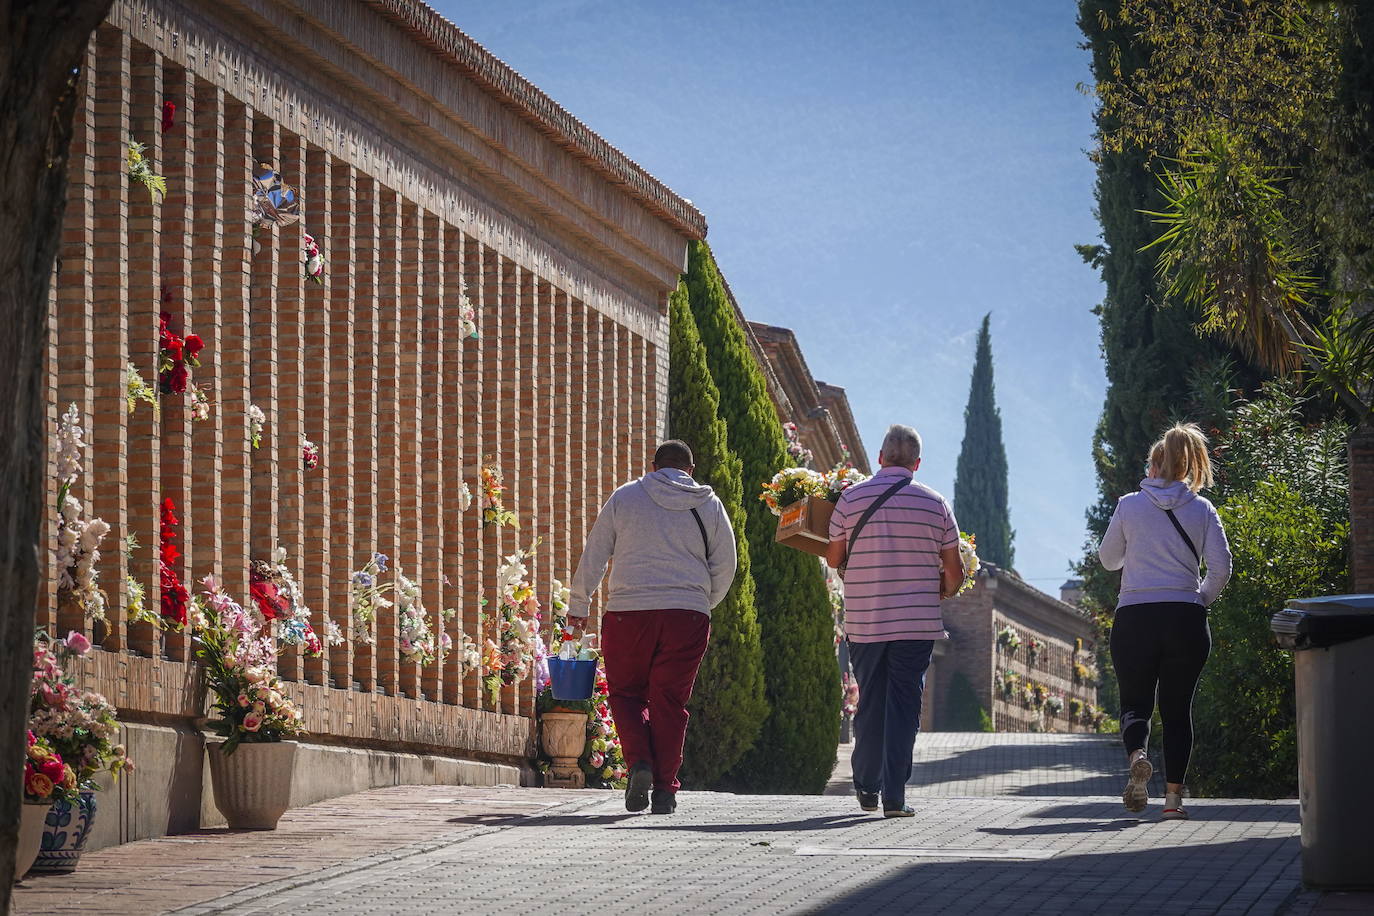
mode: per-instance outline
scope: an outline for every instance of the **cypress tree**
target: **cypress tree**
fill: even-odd
[[[990,314],[984,317],[979,334],[969,396],[964,416],[966,429],[958,461],[954,491],[954,513],[964,531],[974,535],[979,557],[1004,569],[1011,569],[1014,557],[1013,532],[1009,523],[1008,472],[1000,415],[995,403],[992,356],[990,346]]]
[[[713,487],[733,523],[739,556],[736,578],[724,600],[712,612],[710,645],[701,667],[689,709],[692,719],[687,735],[681,781],[692,789],[715,788],[720,778],[754,744],[766,714],[759,629],[754,608],[754,585],[745,530],[741,461],[728,447],[726,425],[719,415],[719,396],[706,364],[706,353],[692,316],[685,282],[670,297],[668,434],[689,443],[696,462],[695,479]]]
[[[775,543],[776,520],[756,495],[764,482],[789,463],[783,429],[767,391],[762,371],[754,359],[710,251],[703,241],[690,245],[687,281],[691,308],[706,351],[707,364],[721,397],[720,413],[726,422],[729,444],[742,462],[747,539],[756,589],[755,602],[762,643],[765,695],[770,709],[755,745],[725,777],[724,784],[736,791],[789,794],[822,793],[835,765],[840,723],[840,682],[833,640],[833,622],[822,567],[815,557]]]

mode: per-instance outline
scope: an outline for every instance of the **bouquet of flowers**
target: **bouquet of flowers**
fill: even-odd
[[[402,574],[398,568],[396,572],[396,583],[395,590],[400,632],[400,652],[405,659],[427,665],[443,658],[452,647],[452,640],[447,632],[435,632],[428,614],[421,601],[421,591],[419,586]],[[457,612],[449,608],[440,614],[445,619]]]
[[[167,193],[167,182],[165,177],[154,172],[150,160],[145,156],[146,146],[130,138],[127,143],[127,177],[142,184],[149,190],[151,199],[156,202]]]
[[[250,594],[264,620],[271,621],[273,634],[285,645],[302,645],[307,656],[317,657],[323,653],[323,646],[310,621],[311,613],[304,601],[301,590],[285,562],[287,555],[285,549],[279,546],[273,550],[272,561],[252,560],[249,567]],[[325,636],[331,646],[343,641],[336,625],[328,621]]]
[[[1004,697],[1009,700],[1014,697],[1020,681],[1020,675],[1013,671],[1008,670],[1003,672],[1001,676],[1002,682],[1002,690]]]
[[[135,364],[130,362],[126,364],[125,377],[125,393],[127,410],[130,415],[135,412],[137,402],[142,401],[152,406],[155,416],[158,412],[159,404],[156,390],[150,386],[142,376]]]
[[[350,609],[354,623],[354,641],[371,644],[375,641],[374,631],[377,612],[393,605],[384,594],[393,587],[391,583],[381,581],[381,575],[388,571],[388,557],[384,554],[374,552],[370,560],[359,570],[353,573],[350,583]]]
[[[265,630],[266,620],[255,611],[246,610],[226,594],[212,575],[203,580],[204,593],[195,599],[192,623],[196,657],[200,659],[207,686],[215,698],[213,705],[219,716],[207,724],[225,740],[224,752],[231,755],[241,742],[277,742],[302,733],[301,712],[284,692],[275,671],[277,658],[275,639]]]
[[[51,640],[41,631],[35,638],[33,654],[33,676],[29,708],[29,731],[48,747],[74,774],[67,789],[94,789],[93,777],[106,768],[117,778],[123,772],[133,770],[133,765],[124,748],[114,741],[118,733],[117,711],[102,694],[78,686],[66,667],[71,659],[86,655],[91,649],[91,642],[83,635],[72,631],[63,639]]]
[[[524,561],[534,555],[536,544],[527,549],[507,556],[497,572],[499,595],[497,609],[493,616],[496,624],[496,637],[486,639],[483,681],[494,703],[498,697],[501,685],[513,683],[528,674],[533,660],[540,628],[540,605],[533,587],[528,581],[528,569]]]
[[[100,518],[82,519],[82,503],[70,494],[70,489],[82,473],[81,457],[85,446],[79,411],[73,403],[59,422],[55,451],[58,487],[57,506],[57,544],[55,550],[55,566],[58,571],[58,590],[60,598],[69,598],[81,607],[87,618],[105,619],[106,597],[98,582],[99,545],[111,527]]]
[[[1028,652],[1028,663],[1034,663],[1045,648],[1045,643],[1033,637],[1028,642],[1027,646]]]
[[[1009,654],[1014,654],[1021,644],[1020,638],[1016,631],[1008,624],[999,630],[996,637],[997,645]]]
[[[1073,678],[1075,682],[1082,684],[1090,685],[1095,681],[1096,675],[1095,668],[1082,662],[1075,662],[1073,668]]]
[[[318,467],[320,456],[318,446],[310,440],[302,438],[302,456],[303,466],[305,470],[312,470]]]
[[[24,802],[34,804],[50,804],[60,799],[75,800],[77,793],[77,779],[73,770],[45,739],[37,737],[31,730],[27,734],[27,748],[24,771]]]
[[[481,496],[482,520],[484,526],[492,524],[518,528],[518,521],[514,512],[505,508],[502,502],[504,487],[502,473],[493,466],[485,465],[479,471]]]
[[[1053,717],[1059,715],[1062,711],[1064,707],[1064,700],[1062,695],[1056,693],[1047,695],[1044,701],[1045,708],[1048,714]]]
[[[847,670],[842,676],[842,714],[851,718],[856,714],[859,700],[859,688],[856,678]]]
[[[194,421],[204,421],[210,418],[210,403],[207,395],[193,382],[188,384],[187,391],[189,397],[191,416]]]
[[[310,234],[302,232],[302,251],[304,275],[307,279],[319,285],[323,284],[323,275],[325,264],[323,257],[316,241]]]
[[[976,553],[975,536],[960,531],[959,544],[959,550],[962,567],[964,571],[964,578],[957,593],[961,594],[974,586],[976,579],[976,574],[980,567],[981,563]]]
[[[796,424],[792,422],[785,422],[783,428],[789,457],[800,466],[809,467],[814,459],[814,453],[801,443],[799,430]]]
[[[162,594],[161,599],[161,616],[168,624],[183,628],[187,624],[190,599],[188,591],[180,582],[175,566],[180,554],[173,542],[175,538],[175,528],[178,524],[173,500],[169,497],[163,500],[160,522],[159,573]]]
[[[837,502],[843,491],[856,484],[869,479],[869,477],[851,465],[841,464],[822,475],[825,482],[825,492],[822,496],[832,502]]]
[[[781,470],[768,482],[764,484],[758,499],[763,501],[774,515],[780,515],[783,508],[806,499],[809,496],[825,497],[828,491],[824,475],[808,468],[794,467]]]
[[[190,379],[188,367],[197,369],[200,365],[197,355],[203,348],[203,343],[199,335],[189,334],[183,338],[171,332],[169,326],[173,316],[164,310],[159,316],[159,331],[160,347],[158,358],[159,385],[163,393],[184,393],[187,389]]]
[[[254,449],[259,448],[261,444],[261,440],[266,421],[265,415],[261,408],[250,404],[247,414],[247,420],[250,443]]]
[[[477,339],[479,334],[476,322],[476,309],[464,293],[460,293],[459,314],[459,337]]]
[[[470,508],[472,501],[472,492],[468,484],[464,481],[459,483],[457,491],[457,495],[460,512],[465,512]]]
[[[1085,707],[1084,701],[1076,698],[1069,699],[1069,713],[1071,718],[1078,719],[1082,719]]]

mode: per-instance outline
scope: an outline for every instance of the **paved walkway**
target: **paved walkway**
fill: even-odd
[[[1065,766],[1053,741],[1028,742],[1026,755],[1046,754],[1044,767],[1002,761],[1003,739],[964,735],[929,743],[923,783],[913,787],[914,820],[886,820],[859,812],[849,797],[740,796],[684,792],[676,816],[627,815],[619,793],[431,786],[377,790],[288,812],[275,833],[235,833],[217,830],[97,851],[71,877],[31,879],[17,894],[16,911],[23,916],[52,913],[152,914],[410,914],[753,913],[1287,913],[1374,912],[1374,896],[1304,894],[1299,887],[1297,805],[1292,801],[1196,800],[1188,823],[1128,817],[1114,798],[1088,794],[1034,797],[1034,785],[1093,785],[1095,766]],[[979,785],[1012,787],[1009,793],[976,797],[945,790]]]

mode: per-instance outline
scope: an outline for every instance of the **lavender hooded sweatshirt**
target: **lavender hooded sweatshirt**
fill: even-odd
[[[1231,552],[1217,512],[1209,500],[1196,494],[1183,482],[1148,478],[1141,480],[1140,491],[1121,497],[1099,548],[1099,558],[1107,570],[1123,569],[1118,607],[1154,602],[1185,602],[1211,606],[1231,576]],[[1168,517],[1166,510],[1171,508],[1206,564],[1207,576],[1199,583],[1199,563]]]

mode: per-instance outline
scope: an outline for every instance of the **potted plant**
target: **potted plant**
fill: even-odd
[[[30,730],[27,735],[27,748],[24,772],[23,799],[19,835],[17,839],[14,879],[19,880],[31,869],[41,849],[46,817],[55,802],[72,800],[76,795],[77,777],[74,771],[52,747],[46,739],[40,738]]]
[[[74,772],[74,789],[55,798],[48,811],[39,854],[31,869],[39,873],[70,873],[77,867],[96,815],[96,774],[107,769],[115,779],[134,767],[123,746],[115,743],[119,728],[116,709],[101,694],[78,686],[68,669],[71,661],[90,652],[92,646],[86,637],[73,631],[62,639],[51,639],[41,630],[35,638],[29,728]]]
[[[560,787],[623,788],[627,769],[609,707],[604,673],[598,663],[593,695],[587,700],[555,700],[552,688],[546,688],[538,694],[536,706],[539,716],[543,757],[539,762],[548,785]]]
[[[192,625],[195,650],[217,716],[207,725],[224,740],[207,746],[215,803],[232,829],[273,829],[289,805],[296,743],[289,739],[303,733],[300,711],[284,693],[276,672],[276,643],[257,610],[246,610],[226,594],[212,575],[203,579],[204,593],[194,599]]]

